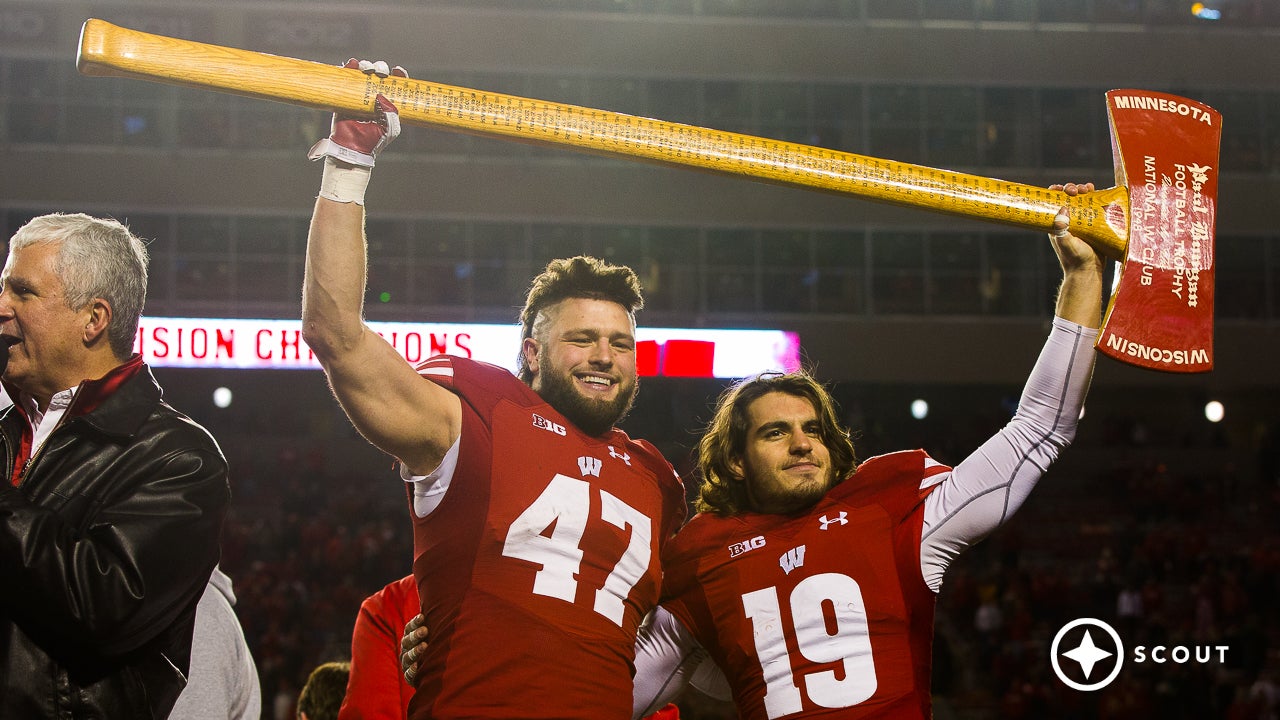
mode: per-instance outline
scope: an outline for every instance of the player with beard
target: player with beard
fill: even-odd
[[[1101,258],[1068,231],[1065,213],[1056,218],[1053,243],[1064,272],[1051,333],[1026,384],[1015,415],[1008,424],[953,469],[916,450],[887,454],[857,464],[852,444],[825,389],[805,373],[760,376],[740,383],[724,393],[698,451],[702,483],[695,515],[664,554],[663,603],[641,636],[635,685],[637,713],[662,703],[679,688],[692,658],[704,650],[726,675],[740,717],[749,720],[785,718],[929,719],[931,646],[935,598],[948,565],[967,547],[987,536],[1015,512],[1051,463],[1073,439],[1092,372],[1103,287]],[[1072,195],[1093,190],[1091,185],[1069,185],[1062,189]]]
[[[336,116],[330,137],[316,144],[309,156],[326,160],[308,242],[303,304],[303,336],[319,359],[344,410],[365,438],[400,461],[415,529],[414,570],[432,643],[424,658],[409,713],[412,718],[629,718],[635,638],[641,618],[657,603],[661,578],[660,553],[684,518],[684,491],[673,469],[652,446],[614,428],[630,406],[637,388],[635,314],[644,303],[633,271],[584,257],[553,261],[533,282],[523,309],[518,379],[502,368],[459,357],[439,356],[414,368],[361,320],[366,270],[363,202],[375,155],[399,132],[395,106],[379,95],[380,117],[372,122]],[[347,66],[387,75],[386,65],[352,61]]]

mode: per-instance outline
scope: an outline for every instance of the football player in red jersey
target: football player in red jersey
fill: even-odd
[[[848,433],[840,426],[830,394],[806,373],[760,376],[735,385],[724,394],[698,451],[702,481],[697,514],[664,552],[663,602],[641,631],[636,661],[634,717],[639,717],[679,695],[690,681],[715,695],[714,665],[718,667],[743,720],[786,718],[915,719],[930,717],[930,658],[934,603],[947,567],[965,548],[985,537],[1015,512],[1051,463],[1073,438],[1092,372],[1103,290],[1103,259],[1067,230],[1067,216],[1057,217],[1052,241],[1064,271],[1053,327],[1010,423],[953,469],[917,450],[893,453],[858,463]],[[402,640],[402,668],[411,676],[429,635],[414,622]],[[1092,184],[1055,186],[1073,195],[1093,190]]]
[[[1049,465],[1072,440],[1090,380],[1101,310],[1103,260],[1067,230],[1067,218],[1060,214],[1052,239],[1064,272],[1052,330],[1010,423],[954,468],[944,466],[920,450],[892,453],[856,464],[854,450],[825,389],[806,374],[769,375],[747,380],[726,391],[698,451],[702,478],[698,511],[664,554],[663,602],[642,637],[637,659],[636,712],[642,713],[674,696],[692,666],[688,659],[704,652],[722,669],[743,720],[790,718],[930,718],[930,659],[934,603],[947,566],[959,553],[997,528],[1018,508]],[[1089,192],[1092,185],[1067,185],[1067,193]]]
[[[554,261],[533,283],[521,316],[520,379],[501,368],[459,357],[438,356],[414,368],[362,320],[366,268],[363,203],[375,157],[400,131],[395,105],[379,94],[376,120],[335,117],[330,136],[316,144],[308,156],[325,162],[308,241],[303,300],[303,335],[322,365],[344,411],[366,439],[399,460],[415,527],[414,572],[432,639],[408,709],[411,718],[629,718],[632,708],[632,667],[637,627],[659,598],[661,552],[685,517],[685,497],[679,477],[654,447],[613,427],[629,408],[637,386],[634,313],[644,304],[634,272],[585,257]],[[404,75],[402,69],[352,59],[346,67],[381,75]]]

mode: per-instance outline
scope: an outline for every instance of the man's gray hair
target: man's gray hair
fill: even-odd
[[[59,243],[55,270],[65,289],[65,302],[71,309],[80,309],[96,298],[102,298],[112,307],[112,319],[108,331],[108,340],[114,354],[122,360],[132,355],[136,334],[146,297],[148,256],[143,242],[117,220],[96,218],[83,214],[54,213],[37,217],[22,226],[10,240],[10,252],[30,245]]]

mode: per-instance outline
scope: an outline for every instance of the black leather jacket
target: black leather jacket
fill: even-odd
[[[230,495],[226,462],[211,435],[161,400],[161,389],[137,356],[107,377],[132,369],[137,371],[103,399],[100,387],[84,384],[62,420],[28,464],[16,489],[10,478],[25,419],[15,405],[0,409],[0,636],[0,718],[165,718],[186,683],[196,605],[219,557],[219,533]],[[83,400],[101,403],[82,415]]]

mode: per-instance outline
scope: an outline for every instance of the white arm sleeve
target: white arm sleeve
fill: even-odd
[[[1018,509],[1048,467],[1073,440],[1092,373],[1095,356],[1093,346],[1099,331],[1055,317],[1050,335],[1027,382],[1013,420],[948,473],[928,478],[922,487],[940,484],[926,499],[921,548],[921,570],[927,585],[937,593],[948,565],[962,550],[986,537]]]
[[[404,463],[399,464],[401,479],[413,485],[413,506],[416,517],[422,518],[433,512],[443,499],[451,483],[458,461],[461,435],[453,443],[436,469],[426,475],[418,476],[412,475]]]
[[[728,699],[728,685],[719,669],[685,626],[669,612],[658,606],[638,630],[635,665],[633,719],[637,720],[651,714],[676,698],[690,685],[717,699]]]

